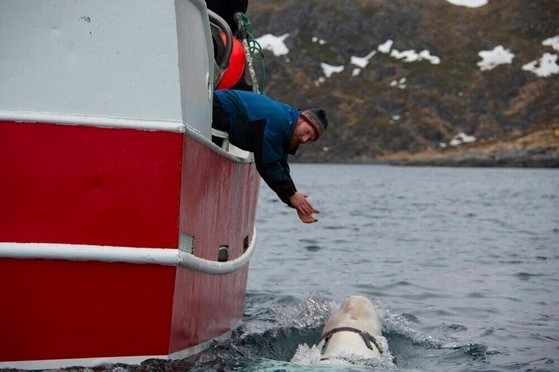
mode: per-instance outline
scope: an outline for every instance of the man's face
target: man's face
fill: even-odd
[[[310,141],[316,141],[317,138],[316,133],[309,123],[300,118],[299,117],[292,136],[290,142],[290,149],[296,149],[300,144],[304,144]]]

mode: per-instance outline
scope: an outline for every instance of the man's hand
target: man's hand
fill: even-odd
[[[304,214],[300,212],[297,209],[297,213],[301,221],[305,223],[313,223],[318,221],[318,220],[314,215],[310,214]]]
[[[307,223],[313,223],[319,220],[315,218],[314,214],[320,212],[313,207],[311,203],[307,199],[308,195],[298,192],[297,192],[291,196],[289,200],[291,204],[297,211],[297,213],[302,222]]]

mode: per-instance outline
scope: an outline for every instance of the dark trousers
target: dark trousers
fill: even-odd
[[[220,16],[227,22],[231,29],[234,34],[238,28],[237,22],[234,19],[235,13],[239,12],[246,13],[248,6],[248,0],[206,0],[207,7],[216,13]]]
[[[214,95],[213,99],[212,116],[212,128],[229,133],[229,126],[227,118],[222,108],[222,106],[218,98]],[[212,141],[221,148],[223,139],[218,137],[212,136]]]
[[[213,100],[212,117],[213,115],[212,122],[212,128],[223,131],[229,132],[229,126],[226,114],[224,112],[221,103],[218,98],[214,94]]]

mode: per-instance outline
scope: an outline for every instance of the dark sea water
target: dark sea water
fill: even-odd
[[[547,169],[453,168],[401,167],[364,165],[324,165],[294,164],[292,174],[299,190],[307,192],[312,203],[321,211],[318,224],[302,225],[293,211],[282,204],[266,185],[262,183],[257,220],[257,249],[250,265],[247,303],[243,322],[231,339],[198,356],[193,367],[200,370],[309,371],[338,370],[467,371],[559,371],[559,171]],[[365,295],[377,304],[390,352],[396,364],[386,361],[351,367],[325,367],[316,363],[317,356],[297,350],[299,345],[316,343],[329,313],[346,297],[355,294]],[[297,362],[290,362],[297,352]]]
[[[212,346],[209,350],[182,361],[144,363],[147,370],[284,371],[559,371],[559,171],[546,169],[431,168],[361,165],[322,165],[294,164],[292,173],[299,190],[308,192],[312,203],[320,209],[319,223],[303,225],[293,211],[282,204],[266,185],[262,183],[257,220],[257,248],[250,265],[247,301],[243,322],[229,340]],[[367,296],[377,304],[391,358],[348,366],[324,366],[317,363],[317,354],[309,347],[317,342],[326,319],[345,297],[355,294]]]

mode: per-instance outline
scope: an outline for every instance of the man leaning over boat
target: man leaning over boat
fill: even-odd
[[[288,104],[277,101],[257,93],[239,90],[215,90],[214,95],[212,128],[229,133],[229,142],[240,149],[254,153],[255,163],[258,171],[262,178],[284,203],[295,209],[301,221],[305,223],[313,223],[317,221],[315,215],[320,212],[307,199],[308,195],[298,191],[291,177],[288,162],[288,154],[294,155],[300,145],[316,141],[328,127],[328,122],[325,111],[321,109],[297,109]]]

